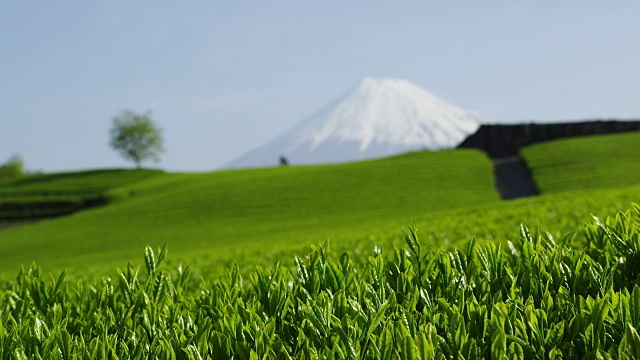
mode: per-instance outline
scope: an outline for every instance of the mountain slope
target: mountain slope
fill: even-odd
[[[450,104],[409,81],[396,79],[378,79],[367,77],[359,85],[345,96],[270,142],[257,148],[226,166],[232,168],[269,166],[277,164],[278,158],[283,155],[293,164],[304,164],[342,162],[381,157],[419,149],[442,149],[456,147],[469,135],[475,132],[480,124],[480,118],[460,108]]]

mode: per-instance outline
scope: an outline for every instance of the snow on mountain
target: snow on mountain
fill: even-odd
[[[345,162],[386,156],[421,149],[439,149],[454,148],[468,136],[476,131],[483,119],[458,107],[452,105],[409,81],[398,79],[379,79],[368,77],[345,96],[273,140],[253,150],[226,166],[230,168],[259,167],[277,165],[280,157],[285,156],[290,164],[303,164]]]

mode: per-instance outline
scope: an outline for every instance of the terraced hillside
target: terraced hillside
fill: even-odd
[[[538,189],[542,193],[553,193],[584,189],[589,189],[611,187],[621,187],[640,183],[640,132],[632,132],[623,134],[590,136],[560,140],[537,144],[524,148],[521,153],[529,165]]]
[[[30,220],[37,218],[65,215],[81,209],[104,204],[109,201],[107,194],[111,190],[128,185],[131,185],[146,179],[163,174],[160,170],[95,170],[81,172],[38,175],[11,181],[0,181],[0,222],[14,220]]]
[[[166,174],[110,191],[108,195],[122,200],[103,207],[80,212],[68,217],[45,221],[0,232],[0,270],[14,270],[21,264],[27,264],[34,260],[46,266],[69,266],[135,259],[146,244],[157,245],[168,243],[174,254],[182,252],[214,253],[221,248],[241,244],[288,244],[310,240],[326,239],[342,229],[369,227],[377,222],[415,217],[428,212],[499,202],[499,197],[494,189],[490,160],[476,149],[433,152],[418,152],[379,160],[337,165],[290,167],[215,172],[206,174]]]

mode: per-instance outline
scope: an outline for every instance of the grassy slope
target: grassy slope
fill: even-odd
[[[592,136],[560,140],[533,145],[523,149],[522,154],[530,167],[539,190],[543,193],[554,193],[579,189],[588,189],[608,187],[620,187],[629,185],[640,184],[640,132],[633,132],[621,134]]]
[[[435,152],[418,152],[385,159],[348,164],[215,172],[207,174],[169,174],[155,177],[132,186],[115,190],[111,195],[123,200],[105,207],[81,212],[71,216],[7,230],[0,232],[0,271],[14,271],[19,265],[35,260],[46,267],[81,266],[112,261],[120,262],[139,258],[139,251],[147,244],[157,245],[168,242],[173,254],[215,255],[227,248],[249,244],[272,250],[286,245],[307,243],[333,237],[339,232],[358,234],[380,222],[410,218],[429,212],[499,202],[494,188],[490,162],[483,153],[471,149]]]

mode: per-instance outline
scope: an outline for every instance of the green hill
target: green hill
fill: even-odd
[[[203,174],[161,174],[131,185],[114,188],[105,195],[120,200],[102,207],[84,211],[65,217],[0,231],[0,270],[14,270],[21,264],[27,264],[34,260],[46,266],[80,266],[108,261],[124,261],[137,258],[140,250],[147,244],[157,245],[168,243],[173,253],[215,253],[222,248],[244,244],[260,244],[277,247],[281,245],[328,238],[342,229],[373,227],[376,222],[417,217],[423,213],[498,202],[499,198],[494,188],[490,160],[482,153],[474,150],[419,152],[378,160],[336,165],[290,167],[226,171]]]
[[[542,192],[542,196],[501,202],[494,188],[491,163],[483,153],[473,150],[458,150],[412,153],[384,159],[336,165],[284,167],[191,174],[171,174],[159,172],[111,171],[58,174],[0,184],[0,199],[37,202],[59,197],[92,199],[98,196],[106,201],[106,205],[70,215],[0,231],[0,272],[14,272],[21,265],[36,261],[47,269],[72,268],[93,268],[111,263],[121,266],[129,260],[137,260],[144,245],[159,246],[167,242],[172,254],[171,261],[191,263],[205,272],[217,272],[235,262],[250,264],[274,262],[292,253],[303,253],[308,246],[330,240],[335,252],[348,250],[366,260],[374,243],[387,248],[395,245],[401,228],[416,221],[426,242],[439,247],[453,245],[473,237],[503,241],[517,235],[520,223],[555,231],[554,236],[579,231],[592,214],[607,216],[640,200],[637,154],[630,150],[638,147],[639,133],[570,139],[531,146],[522,151]]]
[[[524,148],[521,153],[531,169],[536,184],[541,193],[553,193],[583,189],[590,189],[608,187],[619,187],[640,184],[640,132],[609,135],[590,136],[559,140],[534,145]]]

